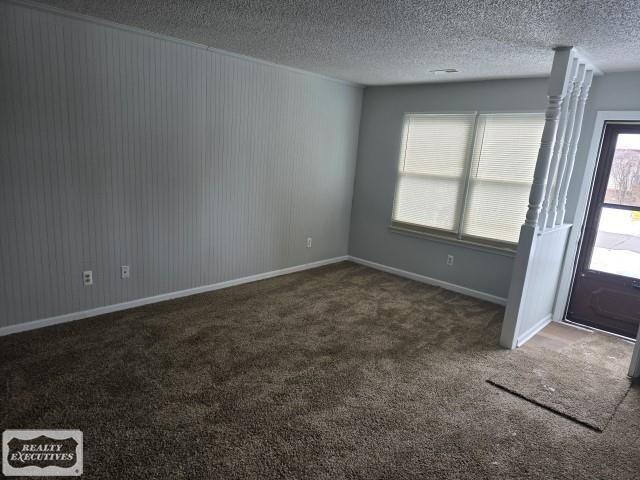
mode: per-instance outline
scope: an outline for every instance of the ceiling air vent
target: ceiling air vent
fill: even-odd
[[[445,69],[441,69],[431,70],[430,73],[432,73],[435,75],[442,75],[449,74],[458,73],[458,70],[454,68],[447,68]]]

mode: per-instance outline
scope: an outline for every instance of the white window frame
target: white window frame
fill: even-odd
[[[393,202],[392,206],[390,231],[411,236],[423,237],[442,242],[468,246],[473,249],[492,252],[509,256],[514,256],[517,248],[517,242],[509,242],[468,235],[463,235],[463,222],[468,199],[471,170],[479,115],[544,115],[544,111],[534,110],[527,110],[523,111],[486,111],[408,112],[403,112],[400,140],[396,149],[398,156],[396,162],[396,175]],[[439,117],[448,115],[474,115],[474,120],[471,141],[466,153],[465,166],[465,173],[461,207],[458,219],[456,232],[433,227],[396,221],[393,217],[395,212],[398,189],[401,176],[399,166],[403,153],[401,148],[407,125],[410,116],[430,116]],[[526,213],[523,211],[523,224]]]

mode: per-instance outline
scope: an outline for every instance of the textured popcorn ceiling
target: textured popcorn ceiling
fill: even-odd
[[[546,75],[550,72],[553,45],[572,45],[579,48],[604,72],[624,70],[640,70],[640,0],[634,0],[379,0],[151,0],[38,0],[42,3],[273,62],[367,85],[534,76]],[[461,73],[443,76],[431,74],[430,69],[456,68]]]

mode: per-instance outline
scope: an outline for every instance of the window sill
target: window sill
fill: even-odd
[[[392,224],[388,229],[394,233],[410,236],[416,238],[421,238],[444,243],[450,244],[488,253],[509,257],[515,257],[516,251],[516,244],[512,247],[506,246],[500,246],[483,243],[479,241],[474,241],[466,239],[460,239],[442,234],[435,233],[414,229],[409,226],[403,226]]]

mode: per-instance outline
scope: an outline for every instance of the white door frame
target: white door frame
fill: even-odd
[[[581,235],[586,218],[591,187],[595,176],[595,171],[606,121],[640,121],[640,111],[598,111],[596,118],[591,142],[573,221],[573,226],[569,238],[560,278],[553,314],[553,320],[563,322],[570,295],[575,263],[579,250]],[[635,346],[629,373],[633,377],[640,377],[640,332]]]
[[[631,361],[631,363],[628,374],[631,378],[637,381],[640,381],[640,328],[638,334]]]

